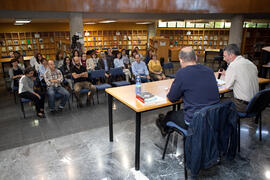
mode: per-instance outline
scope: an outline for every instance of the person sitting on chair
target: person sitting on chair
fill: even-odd
[[[229,89],[233,89],[233,93],[234,97],[232,100],[236,106],[237,111],[241,112],[245,112],[247,106],[252,97],[259,91],[258,74],[257,66],[250,61],[241,56],[240,50],[237,46],[236,44],[229,44],[229,45],[225,47],[223,54],[224,54],[224,61],[226,61],[229,65],[226,71],[225,70],[221,71],[218,72],[224,76],[225,76],[225,87]]]
[[[154,80],[162,80],[166,79],[166,77],[162,71],[163,71],[159,60],[157,60],[157,56],[153,53],[152,55],[152,59],[149,61],[148,66],[150,74],[150,77]]]
[[[19,97],[22,98],[29,99],[34,102],[36,109],[37,116],[41,118],[45,118],[44,110],[44,106],[45,94],[43,94],[40,92],[36,90],[34,92],[34,86],[33,77],[35,69],[33,67],[29,67],[25,69],[25,73],[24,74],[21,78],[19,82]]]
[[[16,59],[12,59],[11,62],[11,68],[9,70],[9,74],[11,81],[11,88],[13,91],[14,87],[17,87],[17,89],[19,85],[19,81],[22,76],[23,76],[23,72],[21,68],[18,65],[18,61]]]
[[[78,57],[74,57],[74,61],[75,65],[73,68],[72,72],[72,76],[74,80],[74,86],[75,96],[76,96],[79,107],[83,107],[80,93],[81,89],[88,89],[92,90],[88,93],[87,101],[87,104],[90,103],[92,97],[96,91],[96,87],[88,81],[88,73],[85,67],[80,64],[80,58]]]
[[[219,103],[219,93],[215,76],[213,70],[212,70],[206,66],[196,63],[196,55],[192,47],[184,47],[179,54],[179,60],[182,68],[177,71],[176,77],[171,86],[167,95],[168,100],[172,102],[177,102],[182,98],[184,105],[184,109],[179,111],[172,111],[168,112],[165,118],[160,117],[160,119],[157,119],[156,123],[164,137],[167,133],[166,124],[169,120],[170,121],[174,122],[181,127],[187,129],[188,125],[191,123],[194,113],[204,107],[218,103]]]
[[[149,82],[150,79],[149,72],[145,63],[143,61],[142,62],[140,57],[137,53],[135,56],[136,61],[132,63],[132,72],[136,78],[136,76],[141,76],[141,81],[144,82]]]
[[[131,74],[129,69],[125,67],[123,60],[121,56],[121,52],[118,52],[117,54],[117,58],[114,59],[114,67],[117,68],[121,68],[123,69],[123,73],[124,73],[126,77],[126,81],[129,82],[131,77]]]
[[[105,56],[105,52],[101,51],[103,52],[100,52],[100,58],[98,62],[98,69],[104,69],[105,71],[105,75],[108,79],[110,76],[109,70],[112,68],[113,68],[113,62],[110,57],[109,59]]]
[[[55,109],[55,97],[56,93],[58,93],[62,95],[60,104],[58,108],[58,111],[62,111],[65,105],[69,98],[70,94],[66,89],[61,86],[61,84],[63,80],[63,76],[60,70],[58,69],[56,69],[55,64],[53,60],[49,60],[48,65],[49,67],[45,74],[45,77],[44,77],[48,90],[48,102],[50,110],[53,114],[56,110]]]

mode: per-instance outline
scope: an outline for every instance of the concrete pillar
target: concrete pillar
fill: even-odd
[[[235,16],[233,18],[232,17],[231,26],[229,34],[229,44],[233,44],[231,43],[237,44],[240,49],[241,49],[242,40],[243,28],[243,20],[244,20],[243,16]]]
[[[155,36],[156,36],[156,32],[157,22],[156,22],[152,24],[150,24],[149,23],[148,28],[147,41],[147,46],[149,49],[149,39]]]
[[[77,32],[81,33],[82,37],[83,38],[78,41],[81,42],[81,48],[82,46],[81,50],[84,50],[84,46],[83,39],[84,35],[83,30],[83,18],[82,13],[70,13],[69,23],[70,29],[70,39],[72,42],[72,36],[76,34]]]

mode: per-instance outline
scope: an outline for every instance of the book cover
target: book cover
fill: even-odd
[[[20,50],[20,47],[19,46],[15,46],[15,50],[18,51]]]
[[[40,34],[36,33],[34,35],[35,38],[40,38]]]
[[[35,44],[33,45],[34,49],[37,49],[37,45]]]
[[[126,40],[127,40],[127,36],[125,35],[123,39]]]
[[[39,40],[39,43],[43,43],[43,39],[41,37]]]
[[[44,49],[44,45],[42,43],[40,46],[41,49]]]
[[[36,45],[36,40],[35,39],[32,40],[34,45],[35,43]]]
[[[15,40],[13,41],[14,45],[18,45],[19,44],[18,41],[19,40]]]
[[[13,51],[13,47],[12,46],[8,46],[8,50],[11,51]]]
[[[8,45],[12,45],[12,41],[10,40],[8,40],[7,43]]]
[[[31,44],[31,41],[30,40],[26,40],[27,44]]]
[[[50,39],[51,44],[52,43],[54,43],[54,40],[52,36]]]
[[[27,46],[28,50],[32,50],[32,46],[30,45]]]
[[[25,40],[21,40],[21,44],[25,44]]]
[[[117,37],[115,36],[113,36],[113,40],[117,40]]]
[[[6,47],[2,47],[2,52],[6,52]]]
[[[21,46],[21,49],[24,50],[26,49],[25,46]]]

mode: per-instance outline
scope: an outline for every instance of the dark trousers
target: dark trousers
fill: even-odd
[[[44,109],[44,106],[45,94],[37,91],[35,92],[40,95],[41,99],[40,99],[35,95],[33,93],[27,92],[20,93],[19,96],[22,98],[29,99],[34,102],[36,108],[36,112],[39,113],[41,112],[40,109]]]
[[[247,109],[248,102],[234,98],[232,98],[232,100],[234,103],[236,107],[236,110],[239,112],[246,112],[246,107]]]
[[[180,111],[170,111],[168,112],[163,120],[161,120],[161,124],[165,129],[166,131],[166,123],[170,121],[174,122],[174,123],[183,128],[187,129],[188,127],[185,122],[184,119],[184,114],[183,110],[178,110]]]

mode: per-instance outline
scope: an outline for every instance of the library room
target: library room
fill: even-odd
[[[247,1],[241,0],[214,1],[208,0],[172,0],[164,1],[142,0],[138,1],[114,0],[103,1],[87,0],[74,1],[70,0],[54,1],[24,0],[11,0],[0,2],[0,179],[11,180],[31,179],[54,180],[64,179],[79,180],[178,180],[183,179],[232,180],[247,179],[270,180],[270,17],[270,0]]]

